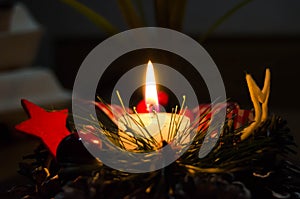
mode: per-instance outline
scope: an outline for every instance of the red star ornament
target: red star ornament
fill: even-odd
[[[40,138],[50,151],[55,158],[56,154],[56,150],[59,144],[64,138],[70,134],[69,130],[66,127],[66,120],[68,115],[68,111],[67,109],[56,111],[49,112],[42,108],[27,100],[22,99],[21,102],[23,107],[27,113],[30,118],[27,120],[15,126],[16,129],[23,132]]]

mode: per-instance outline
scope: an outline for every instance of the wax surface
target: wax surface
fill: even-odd
[[[137,134],[141,136],[145,136],[149,138],[145,129],[149,132],[154,139],[160,143],[162,135],[163,140],[172,141],[171,137],[177,132],[177,136],[180,136],[180,134],[183,134],[190,124],[190,119],[187,117],[182,115],[176,114],[166,113],[156,113],[156,115],[153,113],[140,113],[138,117],[136,114],[129,114],[129,116],[123,116],[118,119],[118,125],[120,130],[128,132],[128,136],[133,134],[126,128],[129,127],[134,130]],[[140,118],[144,124],[142,125],[136,124],[140,122]],[[161,130],[161,135],[160,133]]]

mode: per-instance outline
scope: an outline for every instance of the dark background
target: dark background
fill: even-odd
[[[262,87],[265,70],[266,66],[271,68],[272,80],[270,100],[270,112],[278,114],[286,118],[298,144],[300,139],[299,133],[300,129],[298,122],[300,114],[299,81],[300,67],[299,63],[300,51],[300,1],[294,0],[255,0],[239,10],[227,20],[202,44],[209,53],[217,65],[223,78],[228,97],[237,102],[244,108],[251,108],[252,105],[249,96],[245,79],[245,72],[252,74],[258,85]],[[45,29],[38,54],[32,66],[38,66],[47,67],[53,69],[63,87],[71,90],[76,73],[86,55],[99,43],[109,36],[76,11],[56,0],[22,0],[33,16]],[[226,1],[220,0],[204,1],[200,0],[190,0],[187,5],[183,28],[183,32],[197,39],[206,31],[213,22],[239,1],[231,0]],[[4,144],[0,152],[1,157],[10,156],[7,161],[2,163],[5,168],[10,168],[12,174],[17,168],[17,163],[25,152],[30,152],[35,145],[35,140],[27,142],[28,137],[21,137],[20,140],[26,140],[27,143],[10,141],[13,144]],[[104,16],[122,31],[128,29],[118,9],[116,2],[104,0],[92,1],[85,0],[81,1]],[[145,1],[144,7],[149,26],[155,26],[152,1]],[[299,161],[299,156],[291,156],[295,161]],[[3,142],[10,143],[5,139]]]
[[[239,10],[231,17],[218,27],[216,31],[211,35],[202,44],[217,64],[225,82],[227,95],[245,105],[249,104],[247,88],[244,78],[245,72],[252,73],[258,84],[262,86],[265,68],[270,66],[272,73],[272,96],[270,102],[272,107],[282,107],[299,108],[299,99],[296,95],[296,81],[299,71],[298,57],[300,52],[300,32],[299,15],[300,2],[293,0],[272,0],[258,1],[254,0]],[[28,8],[36,20],[44,27],[46,31],[41,44],[40,50],[34,64],[53,68],[64,87],[71,89],[77,70],[85,57],[93,48],[109,36],[76,11],[64,4],[57,1],[46,0],[42,1],[24,0],[23,2]],[[183,24],[183,32],[197,39],[221,16],[228,10],[234,6],[238,1],[222,1],[218,0],[208,1],[189,0],[187,4],[186,13]],[[122,31],[128,29],[115,1],[92,1],[84,0],[83,3],[104,16]],[[145,1],[144,6],[149,26],[155,26],[154,13],[152,1]]]

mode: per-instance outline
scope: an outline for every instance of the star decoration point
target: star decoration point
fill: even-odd
[[[46,110],[27,100],[23,99],[21,101],[23,107],[27,113],[29,117],[29,119],[15,126],[16,129],[20,131],[40,138],[46,146],[50,151],[52,155],[56,156],[56,150],[59,144],[64,138],[70,134],[70,132],[66,126],[66,122],[68,115],[68,111],[67,109],[51,111],[46,111]]]

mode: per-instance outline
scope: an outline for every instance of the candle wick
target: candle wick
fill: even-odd
[[[147,111],[150,113],[154,111],[158,112],[159,110],[157,105],[155,104],[148,104],[147,102],[146,107],[147,105]]]

